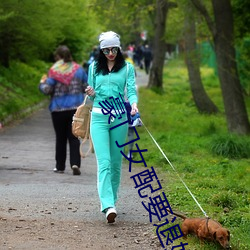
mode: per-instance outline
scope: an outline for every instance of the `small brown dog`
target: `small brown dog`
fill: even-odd
[[[176,212],[172,212],[167,209],[167,211],[171,214],[173,214],[183,219],[184,220],[181,227],[184,239],[185,237],[186,239],[188,234],[194,234],[198,236],[198,237],[201,241],[206,240],[215,241],[219,243],[224,249],[231,249],[229,242],[230,238],[230,233],[227,229],[222,227],[220,223],[209,218],[188,218],[185,216]]]

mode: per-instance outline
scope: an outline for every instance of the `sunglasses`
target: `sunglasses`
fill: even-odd
[[[114,47],[110,49],[106,48],[102,49],[104,55],[109,55],[109,54],[111,50],[112,54],[117,54],[118,50],[118,47]]]

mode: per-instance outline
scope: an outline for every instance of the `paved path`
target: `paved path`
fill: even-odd
[[[36,202],[39,202],[39,209],[45,209],[48,204],[53,204],[55,200],[67,206],[70,201],[73,202],[72,207],[78,207],[78,213],[62,214],[61,210],[51,215],[59,218],[62,216],[69,216],[75,220],[81,219],[92,220],[104,220],[103,215],[99,211],[99,200],[97,195],[96,182],[96,164],[95,155],[93,154],[82,160],[82,164],[81,168],[82,172],[82,176],[73,176],[68,162],[66,169],[65,174],[57,174],[52,171],[55,165],[54,156],[54,134],[49,113],[46,108],[40,110],[36,113],[15,126],[0,133],[0,168],[1,208],[15,207],[17,203],[28,204],[32,196],[34,199],[33,210],[37,207]],[[123,170],[123,181],[121,189],[121,197],[118,207],[121,213],[120,218],[130,221],[136,220],[142,222],[146,222],[143,211],[136,213],[127,213],[127,201],[131,202],[131,209],[134,204],[139,202],[139,197],[133,187],[133,183],[129,179],[128,166],[124,163]],[[24,205],[21,212],[29,217],[32,207],[28,209]],[[36,212],[33,216],[39,216]]]
[[[148,82],[148,80],[149,76],[144,73],[144,71],[137,68],[136,71],[136,82],[138,86],[139,87],[143,87],[147,86]]]
[[[96,185],[96,162],[94,153],[82,160],[82,176],[73,176],[68,162],[65,174],[57,174],[52,171],[55,165],[54,156],[54,133],[49,112],[46,106],[31,116],[10,127],[0,130],[0,249],[73,249],[118,249],[161,249],[155,245],[158,241],[153,234],[153,225],[149,223],[148,214],[141,204],[142,199],[138,195],[129,176],[142,171],[134,166],[132,173],[128,173],[128,164],[123,165],[123,178],[120,193],[120,198],[117,205],[118,215],[116,226],[112,228],[105,223],[104,215],[100,213],[99,200]],[[82,229],[77,231],[81,236],[72,235],[66,230],[61,233],[60,242],[55,239],[59,229],[54,233],[52,226],[61,225],[67,228],[75,223],[82,226]],[[139,71],[137,79],[140,87],[147,81],[147,76]],[[18,224],[27,222],[25,227]],[[112,233],[112,239],[106,240]],[[49,224],[44,225],[47,220]]]

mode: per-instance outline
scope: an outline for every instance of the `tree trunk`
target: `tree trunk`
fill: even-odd
[[[215,24],[213,21],[203,3],[199,0],[191,0],[194,5],[204,17],[211,32],[212,33],[218,68],[218,73],[221,86],[228,129],[231,132],[239,134],[250,134],[250,125],[244,99],[243,91],[240,84],[237,68],[234,44],[233,19],[232,8],[229,0],[212,0]]]
[[[250,126],[249,122],[242,89],[239,79],[237,68],[235,50],[234,46],[233,27],[233,20],[232,9],[230,4],[230,0],[212,0],[213,8],[215,19],[215,26],[216,32],[214,36],[214,42],[217,61],[218,67],[218,73],[221,85],[222,92],[226,116],[227,120],[228,128],[230,132],[234,132],[238,134],[246,134],[250,133]]]
[[[168,9],[168,0],[157,0],[156,6],[155,27],[155,35],[153,45],[153,59],[152,66],[150,71],[148,87],[150,88],[152,87],[156,87],[162,89],[163,87],[163,79],[162,81],[163,73],[163,69],[165,57],[166,49],[166,44],[164,40],[165,29],[166,25],[166,21]]]
[[[187,6],[186,16],[185,21],[185,49],[186,61],[188,72],[190,85],[193,98],[197,108],[200,113],[206,113],[210,114],[219,112],[216,106],[211,100],[207,94],[202,83],[200,72],[200,58],[196,46],[196,35],[195,18],[189,14],[193,11],[192,6]]]

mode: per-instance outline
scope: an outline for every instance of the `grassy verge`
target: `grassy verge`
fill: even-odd
[[[179,179],[182,178],[202,207],[211,218],[218,221],[231,231],[231,245],[233,250],[239,249],[243,250],[250,249],[249,181],[250,161],[250,138],[228,134],[223,108],[221,93],[218,80],[210,68],[201,68],[203,82],[210,97],[219,108],[221,112],[217,115],[203,115],[199,114],[192,100],[186,69],[182,61],[176,60],[170,62],[164,69],[164,93],[158,93],[142,87],[139,91],[140,100],[139,107],[143,122],[152,134],[178,173],[180,178],[168,163],[150,137],[144,127],[137,128],[140,138],[138,142],[140,149],[148,149],[143,155],[148,167],[153,166],[155,170],[161,177],[161,185],[173,210],[181,211],[189,217],[201,217],[204,215]],[[188,237],[189,249],[220,249],[215,243],[207,243],[202,247],[196,237]],[[250,101],[247,99],[247,107],[250,108]],[[141,159],[137,153],[134,159]],[[177,223],[181,223],[181,220],[177,219]]]
[[[41,77],[48,69],[48,65],[42,62],[35,61],[29,65],[19,62],[13,62],[11,64],[9,69],[0,66],[0,122],[5,124],[10,119],[7,119],[11,116],[16,119],[23,115],[22,111],[27,110],[32,110],[32,108],[46,98],[39,92],[38,88],[38,84]]]

